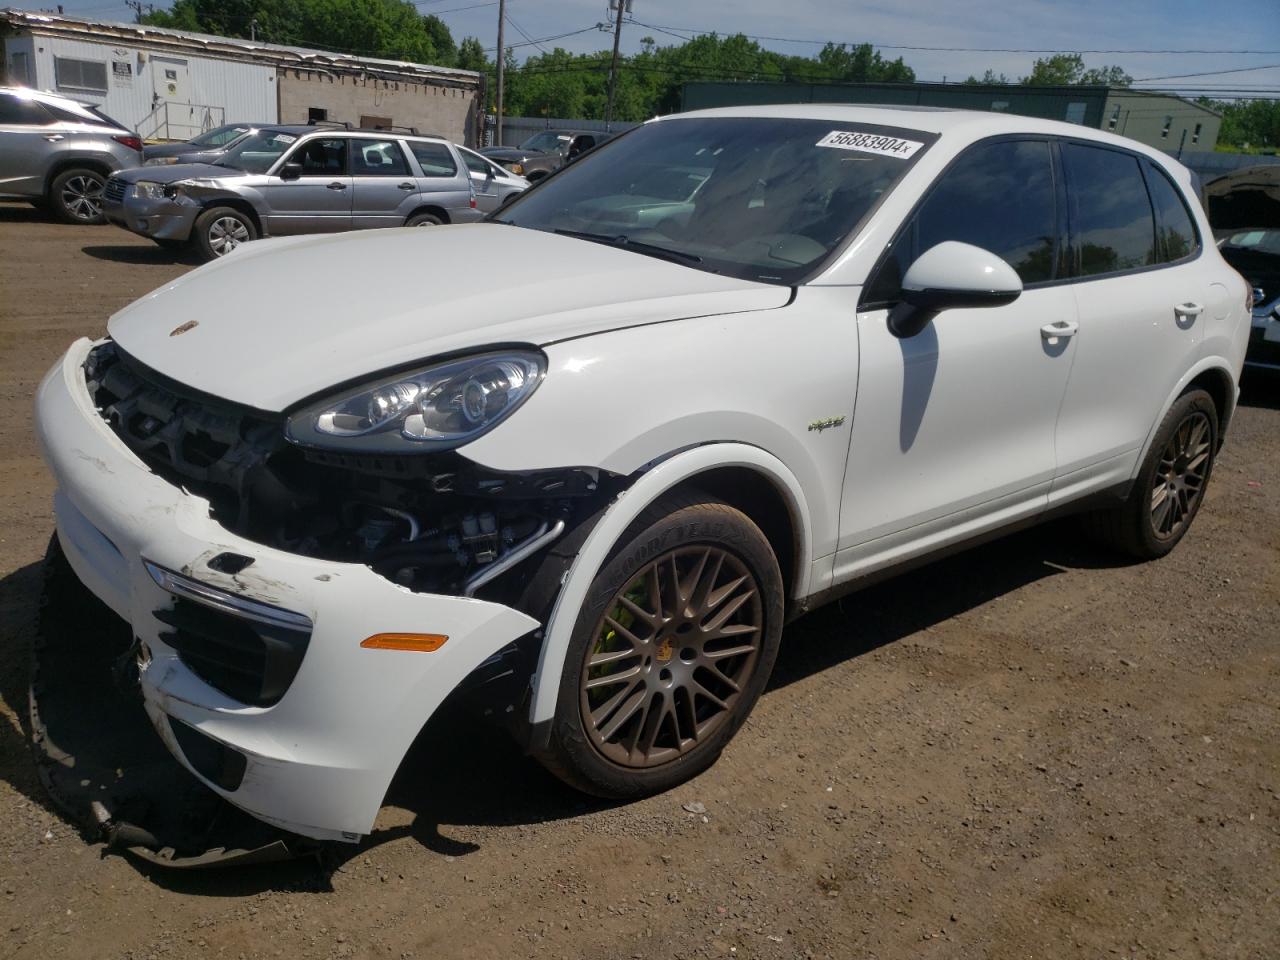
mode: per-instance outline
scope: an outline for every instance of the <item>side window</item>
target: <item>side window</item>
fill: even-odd
[[[1093,276],[1156,264],[1155,229],[1151,204],[1137,158],[1128,153],[1065,142],[1062,152],[1071,204],[1072,228],[1078,250],[1080,276]]]
[[[1153,164],[1147,163],[1145,167],[1149,191],[1156,214],[1159,262],[1166,263],[1180,260],[1192,254],[1199,248],[1198,236],[1194,223],[1180,192],[1167,176]]]
[[[352,174],[356,176],[391,176],[402,177],[410,175],[406,157],[398,140],[350,139],[352,162]]]
[[[106,94],[108,90],[107,83],[107,71],[106,62],[54,57],[56,87],[60,89]]]
[[[411,142],[410,147],[425,177],[454,177],[457,173],[457,167],[451,152],[447,146],[441,143],[423,142]],[[471,164],[464,151],[463,156],[465,161]]]
[[[327,139],[317,138],[308,141],[296,150],[289,160],[301,164],[303,177],[314,176],[318,177],[342,175],[346,173],[346,164],[347,142],[342,139]]]
[[[939,243],[950,240],[973,244],[1001,256],[1017,271],[1024,285],[1054,279],[1058,228],[1057,204],[1049,144],[1038,140],[1015,140],[979,145],[967,151],[939,178],[894,244],[868,290],[866,302],[889,303],[899,298],[902,276],[917,257]]]
[[[51,117],[36,102],[8,94],[0,94],[0,125],[10,126],[15,125],[45,125],[51,122]]]
[[[464,163],[469,171],[486,179],[497,175],[492,165],[482,157],[465,149],[458,149]]]

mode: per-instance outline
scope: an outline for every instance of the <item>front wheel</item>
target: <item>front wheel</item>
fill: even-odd
[[[768,540],[747,516],[725,503],[702,496],[671,498],[650,508],[630,529],[594,580],[579,614],[563,671],[546,766],[572,786],[600,797],[632,798],[660,792],[696,776],[714,762],[750,712],[768,680],[780,641],[784,607],[782,576]]]
[[[1204,390],[1188,391],[1177,399],[1161,422],[1129,496],[1118,508],[1089,515],[1090,527],[1095,537],[1111,547],[1138,559],[1154,559],[1168,554],[1186,533],[1200,508],[1215,460],[1218,443],[1218,413],[1212,397]]]
[[[204,212],[196,219],[192,236],[197,250],[204,260],[211,260],[226,256],[241,245],[257,238],[257,230],[252,218],[240,210],[229,207],[214,207]]]

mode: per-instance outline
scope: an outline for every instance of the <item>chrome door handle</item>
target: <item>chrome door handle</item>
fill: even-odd
[[[408,182],[403,182],[398,185],[398,189],[406,191],[411,191],[415,189],[415,184]]]
[[[1174,307],[1175,314],[1182,317],[1193,318],[1198,316],[1203,313],[1204,309],[1203,305],[1193,302],[1188,301]]]
[[[334,190],[346,190],[346,185],[340,182],[335,181],[327,185],[327,189]]]
[[[49,134],[44,137],[45,140],[49,142],[57,142],[66,138],[60,134]]]
[[[1067,321],[1063,320],[1044,325],[1040,329],[1042,338],[1047,341],[1054,341],[1060,338],[1068,338],[1074,336],[1078,330],[1078,323],[1074,321]]]

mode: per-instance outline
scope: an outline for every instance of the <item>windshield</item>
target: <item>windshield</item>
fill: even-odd
[[[812,272],[846,239],[936,137],[932,134],[846,122],[735,117],[673,119],[647,124],[595,151],[505,208],[497,221],[531,229],[573,234],[646,254],[676,259],[699,269],[765,282],[793,284]]]
[[[265,173],[285,151],[289,149],[298,139],[297,135],[281,131],[267,129],[246,137],[233,147],[217,161],[217,165],[231,167],[253,173]]]
[[[533,150],[544,152],[552,152],[558,150],[562,143],[566,143],[571,139],[568,135],[560,134],[550,131],[545,131],[532,136],[521,144],[520,149]]]
[[[1232,234],[1224,241],[1223,245],[1230,248],[1254,251],[1275,255],[1280,255],[1280,230],[1260,230],[1241,231]]]
[[[249,127],[230,125],[215,128],[191,139],[189,143],[193,145],[204,146],[221,146],[233,140],[242,134],[248,131]]]

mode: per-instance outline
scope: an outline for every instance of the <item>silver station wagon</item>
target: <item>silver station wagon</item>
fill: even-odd
[[[526,189],[528,182],[491,165],[489,171],[471,169],[460,148],[441,138],[372,130],[352,130],[310,126],[272,126],[246,137],[212,163],[143,167],[113,175],[104,189],[104,211],[108,220],[165,246],[190,246],[205,260],[215,259],[258,237],[329,232],[392,226],[424,226],[477,221],[509,195]]]

